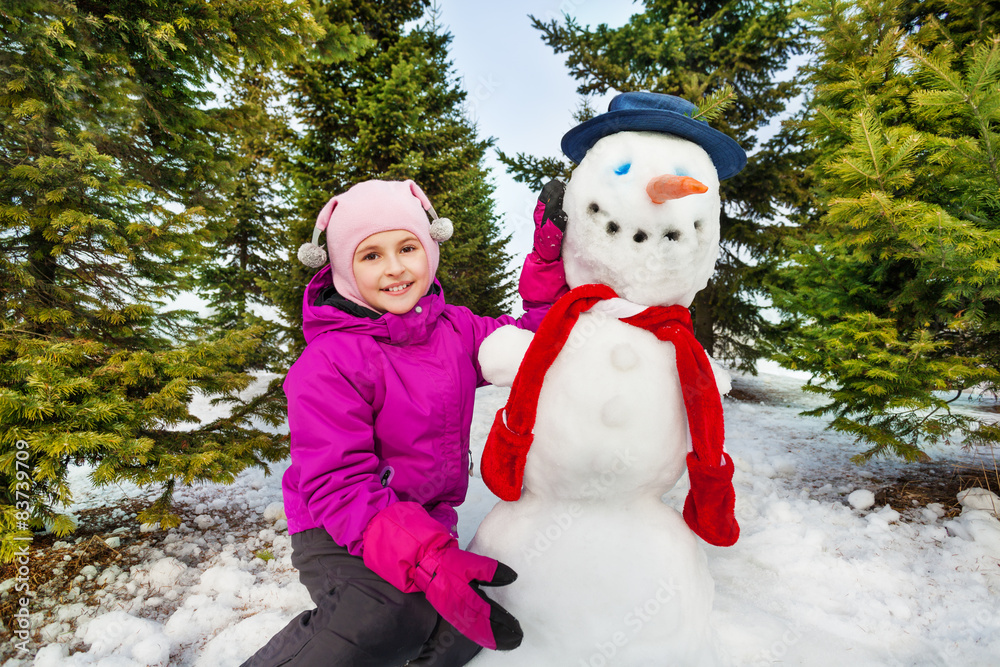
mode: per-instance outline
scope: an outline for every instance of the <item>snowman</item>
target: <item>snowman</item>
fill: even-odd
[[[516,583],[490,593],[522,623],[523,645],[510,653],[484,652],[471,663],[477,667],[711,665],[721,662],[709,623],[714,587],[699,539],[721,547],[735,543],[739,530],[734,517],[733,461],[723,448],[721,394],[729,390],[727,375],[713,364],[693,335],[688,307],[712,275],[718,253],[720,207],[719,182],[743,169],[747,156],[735,141],[693,117],[698,109],[678,97],[650,93],[625,93],[613,99],[608,111],[572,129],[562,140],[563,151],[577,164],[562,198],[566,224],[561,250],[569,292],[556,303],[536,333],[503,326],[483,342],[479,358],[485,376],[496,385],[512,387],[507,404],[498,413],[483,455],[481,470],[487,485],[502,499],[484,519],[469,549],[508,564],[520,575]],[[691,487],[681,514],[661,500],[687,471]]]

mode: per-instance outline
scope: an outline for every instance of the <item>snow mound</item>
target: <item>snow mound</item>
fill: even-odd
[[[976,487],[963,490],[957,494],[957,499],[964,508],[972,510],[979,510],[989,512],[995,515],[1000,515],[1000,496],[987,489]]]
[[[867,510],[874,506],[875,502],[875,496],[872,491],[864,489],[858,489],[851,493],[848,497],[849,504],[856,509],[861,510]]]
[[[90,645],[89,652],[66,657],[64,645],[52,644],[39,651],[34,662],[34,667],[65,667],[82,666],[109,667],[165,667],[169,663],[171,641],[164,633],[162,625],[153,621],[136,617],[123,611],[115,611],[97,617],[78,631],[77,635]]]
[[[268,522],[273,523],[287,518],[286,517],[284,509],[284,504],[280,502],[268,504],[263,513],[263,518]]]

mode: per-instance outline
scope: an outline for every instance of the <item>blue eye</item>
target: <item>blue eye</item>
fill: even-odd
[[[626,163],[615,169],[616,175],[624,175],[628,173],[631,167],[631,163]]]

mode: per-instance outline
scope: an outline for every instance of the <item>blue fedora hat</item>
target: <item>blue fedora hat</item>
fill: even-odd
[[[747,161],[746,153],[735,140],[708,125],[706,121],[693,118],[698,110],[695,105],[681,98],[671,95],[647,92],[629,92],[618,95],[611,100],[608,111],[589,120],[568,131],[562,138],[561,146],[564,153],[575,163],[579,163],[594,144],[603,137],[620,132],[631,131],[649,131],[675,135],[692,141],[704,148],[711,158],[721,180],[731,177],[743,169]]]

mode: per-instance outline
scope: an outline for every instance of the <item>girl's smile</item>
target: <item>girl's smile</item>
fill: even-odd
[[[412,233],[406,230],[391,230],[371,235],[360,243],[354,254],[353,271],[360,295],[370,307],[381,313],[403,314],[410,311],[427,291],[431,281],[427,256],[421,243]]]

